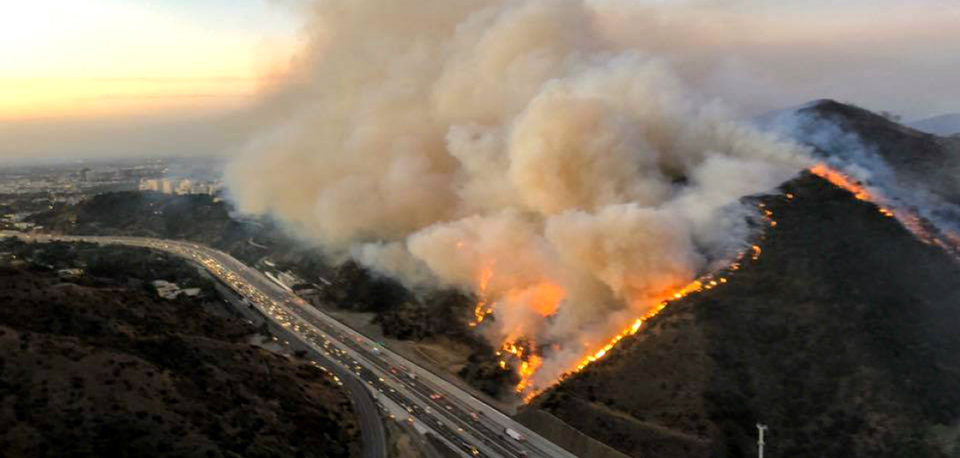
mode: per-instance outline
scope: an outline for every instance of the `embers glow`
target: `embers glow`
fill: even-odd
[[[942,231],[928,221],[918,215],[913,211],[904,209],[892,210],[880,195],[870,192],[860,183],[843,173],[824,164],[820,163],[809,169],[810,172],[825,179],[836,186],[846,190],[853,194],[857,199],[871,202],[879,208],[879,212],[885,216],[895,218],[921,241],[927,244],[937,246],[956,257],[960,257],[960,237],[953,233]]]
[[[493,278],[494,272],[492,268],[485,268],[480,271],[478,282],[478,291],[479,299],[474,310],[474,320],[469,323],[469,327],[475,327],[484,321],[487,316],[493,313],[493,304],[489,304],[486,295],[487,289],[492,278]],[[464,242],[458,242],[457,247],[462,248]]]
[[[728,267],[711,274],[705,275],[682,287],[664,294],[651,302],[658,304],[644,315],[636,319],[628,326],[615,335],[607,342],[596,348],[585,348],[585,355],[576,366],[562,376],[556,383],[584,369],[589,365],[608,356],[624,338],[636,334],[642,327],[644,323],[658,315],[673,302],[698,293],[716,288],[729,282],[729,277],[733,276],[742,266],[744,259],[748,257],[754,261],[759,260],[762,250],[759,245],[752,245],[749,250],[742,251]],[[514,355],[521,362],[518,371],[520,379],[515,391],[522,396],[524,402],[528,403],[549,386],[535,386],[531,384],[531,379],[542,363],[535,346],[530,344],[529,348],[507,341],[501,351]],[[760,203],[761,216],[772,230],[777,225],[773,217],[773,212],[765,208],[764,204]],[[791,201],[795,198],[791,193],[786,200]],[[505,366],[507,362],[500,360],[501,367]]]
[[[608,356],[624,338],[636,334],[642,327],[644,323],[658,315],[673,302],[698,293],[725,285],[734,274],[740,269],[745,258],[749,257],[754,261],[758,261],[763,249],[758,245],[752,245],[749,250],[741,252],[728,267],[711,274],[705,275],[682,287],[664,294],[657,300],[652,301],[657,304],[644,315],[636,319],[628,326],[615,335],[610,340],[596,348],[586,349],[586,355],[568,372],[561,377],[557,382],[584,369],[589,365]],[[529,383],[541,362],[536,353],[536,347],[525,349],[512,343],[505,343],[503,350],[514,355],[521,360],[526,353],[528,364],[521,363],[518,371],[521,379],[517,386],[516,390],[527,404],[547,387],[534,386]],[[773,218],[773,212],[765,208],[764,204],[760,203],[761,214],[771,229],[776,227],[776,222]],[[791,202],[795,197],[791,194],[786,198]]]
[[[809,171],[818,176],[825,179],[836,186],[851,192],[858,200],[873,201],[873,196],[863,185],[844,174],[822,163],[820,163],[810,168]]]
[[[656,304],[643,316],[636,319],[606,342],[595,346],[585,346],[584,355],[573,368],[554,383],[583,370],[591,364],[608,356],[624,338],[638,333],[644,323],[658,315],[673,302],[698,293],[725,285],[743,266],[745,260],[758,261],[764,251],[758,243],[740,254],[727,268],[700,278],[679,289],[663,294],[660,299],[651,301]],[[863,184],[824,164],[819,164],[811,168],[810,172],[849,192],[859,200],[869,201],[877,205],[880,213],[887,217],[896,218],[909,230],[926,243],[939,246],[956,255],[960,255],[960,237],[950,233],[940,233],[930,224],[910,211],[899,209],[895,212],[883,204],[879,195],[867,189]],[[514,362],[500,361],[501,368],[515,365],[520,378],[516,390],[527,403],[549,386],[535,386],[530,382],[542,363],[538,349],[531,341],[526,343],[506,342],[503,347],[503,353],[510,354]],[[764,203],[758,203],[760,212],[765,221],[767,230],[776,230],[778,225],[773,213]],[[783,196],[786,203],[793,203],[799,197],[792,193],[787,193]],[[557,305],[563,296],[557,293],[546,297],[558,296]],[[557,310],[551,307],[543,311],[552,313]],[[761,234],[758,239],[762,240],[766,237]]]
[[[522,303],[541,316],[546,317],[553,315],[557,310],[566,295],[566,291],[561,287],[557,285],[549,283],[541,283],[533,287],[522,290],[516,290],[510,291],[507,295],[507,300],[516,303]]]
[[[516,342],[504,342],[500,350],[496,353],[503,358],[507,358],[507,354],[515,361],[517,373],[520,379],[515,388],[516,393],[524,395],[532,385],[531,384],[532,377],[543,364],[542,358],[536,354],[536,347],[534,343],[523,340]],[[507,359],[502,359],[498,362],[501,368],[506,368],[508,364]]]

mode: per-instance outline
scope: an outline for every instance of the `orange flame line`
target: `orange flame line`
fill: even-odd
[[[661,313],[671,303],[697,293],[715,288],[729,282],[728,278],[717,274],[708,274],[665,296],[656,307],[632,322],[629,326],[613,337],[603,346],[583,358],[574,369],[567,373],[562,375],[558,382],[584,369],[589,365],[609,355],[624,338],[636,334],[641,329],[644,322],[648,321]],[[521,364],[520,372],[521,381],[517,386],[517,393],[527,392],[523,397],[524,402],[529,403],[546,388],[533,387],[529,382],[535,371],[530,371]],[[741,252],[734,261],[725,270],[729,271],[727,276],[731,276],[740,268],[741,262],[748,252]],[[753,245],[750,250],[754,261],[758,260],[762,252],[761,246]],[[770,222],[774,222],[772,218],[773,213],[769,211],[763,211],[763,217]],[[772,228],[776,224],[771,224]]]
[[[927,243],[936,244],[944,248],[953,247],[954,253],[960,255],[960,237],[946,232],[943,239],[932,236],[924,226],[920,218],[908,212],[895,212],[877,202],[878,198],[858,182],[844,174],[822,163],[809,168],[810,172],[851,193],[855,198],[876,203],[881,213],[888,217],[896,217],[905,227]],[[728,277],[716,277],[720,274],[708,274],[668,295],[653,309],[634,321],[629,326],[613,337],[604,345],[582,359],[573,370],[562,375],[556,383],[583,370],[589,365],[609,355],[624,338],[636,334],[642,327],[643,323],[657,316],[672,302],[703,291],[712,289],[728,282]],[[503,350],[514,355],[521,362],[518,370],[521,380],[516,387],[516,391],[523,395],[524,402],[530,402],[546,388],[533,387],[530,380],[542,363],[533,346],[526,349],[512,342],[504,343]],[[752,245],[748,251],[740,253],[734,262],[727,267],[727,276],[731,276],[742,267],[741,262],[749,254],[753,261],[758,261],[763,251],[759,245]],[[773,213],[765,208],[765,204],[759,203],[763,218],[767,220],[771,229],[777,228],[777,223],[773,218]],[[784,197],[791,202],[796,199],[796,195],[787,192]],[[506,366],[506,362],[501,360],[499,364],[502,368]]]
[[[838,187],[846,190],[852,193],[858,200],[873,200],[872,194],[861,184],[853,180],[844,174],[830,167],[823,163],[819,163],[809,169],[810,172],[828,181]]]
[[[919,216],[909,211],[902,211],[896,212],[884,205],[879,196],[874,195],[863,186],[843,173],[824,164],[820,163],[810,168],[810,172],[827,180],[834,185],[850,192],[858,199],[872,202],[878,207],[881,214],[888,217],[894,217],[920,240],[929,245],[935,245],[956,256],[960,256],[960,237],[947,231],[937,236],[938,231],[927,223]]]

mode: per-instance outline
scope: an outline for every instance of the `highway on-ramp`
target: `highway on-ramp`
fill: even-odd
[[[376,411],[369,412],[374,401],[357,393],[364,387],[379,406],[391,417],[408,421],[420,431],[432,433],[463,457],[507,457],[577,458],[570,453],[526,428],[506,415],[438,376],[406,359],[306,303],[303,299],[277,285],[260,272],[245,265],[228,254],[195,243],[134,237],[59,236],[12,233],[2,233],[36,241],[76,241],[144,247],[168,252],[195,261],[235,291],[277,326],[286,330],[291,342],[312,351],[316,365],[330,372],[352,392],[358,412],[361,416],[365,457],[382,457],[386,455],[381,424]],[[376,416],[376,425],[370,424]]]

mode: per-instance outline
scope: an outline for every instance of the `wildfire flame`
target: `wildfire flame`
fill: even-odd
[[[636,334],[642,328],[643,324],[658,315],[673,302],[703,291],[713,289],[729,282],[728,277],[732,276],[739,269],[744,258],[749,255],[754,262],[758,260],[763,250],[757,245],[752,245],[749,251],[741,252],[734,261],[726,269],[722,269],[716,273],[705,275],[678,289],[665,294],[658,300],[653,301],[656,305],[641,317],[636,319],[629,325],[601,346],[591,351],[579,361],[575,367],[561,377],[561,380],[583,370],[589,365],[609,355],[624,338]],[[529,358],[522,363],[518,371],[521,379],[516,388],[517,393],[522,395],[524,402],[528,403],[546,388],[533,386],[530,381],[536,370],[542,364],[542,360],[532,352]],[[517,347],[512,343],[506,343],[503,348],[505,352],[510,353],[521,359],[525,353],[523,347]],[[769,227],[776,227],[772,211],[764,209],[762,213],[764,219],[771,223]],[[787,200],[793,200],[792,194]],[[764,205],[762,203],[758,205],[763,209]]]
[[[584,369],[591,364],[609,355],[624,338],[638,333],[644,323],[658,315],[673,302],[728,283],[730,277],[736,274],[747,257],[753,261],[758,261],[763,252],[760,245],[754,244],[740,254],[724,269],[705,275],[678,289],[665,293],[659,298],[650,301],[654,306],[604,343],[583,350],[585,354],[570,371],[563,375],[558,382]],[[960,257],[960,236],[946,232],[937,237],[931,225],[913,213],[903,210],[896,212],[884,205],[879,196],[869,190],[862,184],[839,171],[821,163],[809,169],[810,172],[849,192],[859,200],[869,201],[877,205],[881,214],[888,217],[896,218],[909,230],[926,243],[937,245]],[[500,368],[515,367],[520,379],[514,390],[528,403],[547,387],[535,386],[532,382],[534,376],[543,363],[536,345],[533,341],[524,338],[511,337],[504,341],[498,353]],[[503,296],[509,300],[522,303],[543,316],[550,316],[556,312],[566,294],[562,287],[549,283],[542,283],[526,290],[512,290]],[[474,326],[482,322],[484,317],[492,313],[496,303],[488,304],[484,296],[488,284],[493,275],[492,268],[481,272],[479,283],[481,299],[476,306]],[[777,227],[774,215],[763,203],[758,203],[761,214],[771,230]],[[789,203],[796,199],[795,194],[787,193],[783,196]],[[762,240],[766,236],[762,234],[758,237]]]
[[[896,216],[898,220],[905,227],[917,236],[923,242],[940,248],[956,257],[960,257],[960,237],[953,233],[941,231],[930,223],[917,215],[910,212],[898,212]]]
[[[493,307],[491,303],[489,306],[486,297],[487,289],[492,278],[493,278],[494,272],[492,268],[487,267],[481,270],[478,281],[478,291],[479,299],[474,310],[474,320],[469,323],[469,326],[475,327],[482,323],[487,316],[493,313]],[[458,248],[462,247],[462,242],[458,242]]]
[[[530,381],[532,377],[540,367],[542,364],[542,358],[536,355],[531,355],[529,359],[521,363],[519,374],[521,379],[516,388],[516,393],[522,393],[526,391],[530,385]]]
[[[543,361],[541,357],[535,353],[535,344],[529,342],[530,349],[522,342],[505,342],[497,354],[503,356],[503,353],[509,353],[519,364],[517,370],[520,380],[514,390],[519,394],[523,394],[531,385],[531,378],[542,365]],[[506,360],[499,360],[501,369],[507,366]]]
[[[741,253],[737,258],[736,262],[731,263],[726,270],[730,271],[724,276],[706,275],[671,293],[659,301],[658,305],[643,316],[637,319],[628,327],[615,336],[611,340],[598,350],[582,359],[575,369],[571,373],[579,372],[592,363],[608,355],[623,338],[636,334],[645,322],[660,314],[670,303],[700,292],[713,289],[729,282],[727,276],[732,276],[734,271],[739,269],[741,260],[745,257],[746,253]],[[754,261],[759,259],[760,250],[758,246],[753,246],[755,254],[751,257]]]
[[[494,268],[488,267],[481,270],[478,276],[477,287],[479,299],[474,308],[474,319],[468,324],[473,328],[482,323],[489,315],[493,314],[497,304],[501,301],[506,301],[516,304],[523,304],[536,313],[545,317],[553,315],[559,308],[567,292],[560,286],[546,281],[529,288],[515,288],[508,290],[498,301],[490,301],[487,296],[490,282],[494,276]]]
[[[818,176],[825,179],[836,186],[846,190],[852,193],[858,200],[873,201],[873,195],[861,184],[842,173],[822,163],[820,163],[810,168],[809,171]]]
[[[879,209],[880,213],[887,217],[896,218],[900,223],[920,240],[927,244],[937,246],[955,256],[960,257],[960,237],[950,232],[942,232],[918,215],[911,211],[905,210],[894,212],[881,197],[871,192],[860,183],[841,172],[821,163],[809,168],[810,172],[851,193],[858,199],[873,202]]]
[[[529,308],[541,316],[546,317],[552,315],[556,312],[567,293],[561,286],[545,282],[537,285],[531,288],[510,290],[506,295],[506,300],[515,303],[525,304]]]

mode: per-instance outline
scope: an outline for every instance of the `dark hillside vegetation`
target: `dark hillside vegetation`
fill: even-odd
[[[131,235],[196,241],[201,243],[226,247],[234,243],[245,242],[255,234],[241,223],[230,218],[227,206],[210,195],[169,195],[156,192],[128,191],[100,194],[73,206],[62,206],[32,216],[29,220],[57,232],[87,235]]]
[[[251,266],[265,267],[264,261],[269,260],[273,266],[267,269],[292,271],[307,283],[302,287],[319,290],[317,294],[306,297],[347,311],[372,313],[385,336],[405,340],[418,340],[440,337],[453,339],[469,347],[468,363],[459,375],[475,387],[493,396],[508,393],[513,377],[511,372],[500,369],[494,350],[484,339],[471,331],[467,324],[476,299],[455,291],[444,291],[413,293],[394,280],[374,274],[351,260],[334,266],[324,254],[289,236],[282,227],[267,219],[247,220],[235,218],[228,203],[207,195],[171,195],[154,192],[118,192],[99,195],[73,206],[62,206],[34,215],[30,220],[55,233],[82,235],[141,236],[193,241],[222,250]]]
[[[262,261],[269,260],[276,270],[291,270],[311,286],[320,289],[319,298],[346,310],[377,313],[382,321],[390,321],[391,326],[383,329],[389,336],[408,339],[447,333],[462,334],[466,329],[466,315],[458,313],[440,313],[431,305],[435,302],[417,296],[392,279],[376,275],[350,260],[335,266],[320,252],[289,236],[282,227],[269,220],[245,220],[234,218],[229,204],[208,195],[170,195],[153,192],[120,192],[99,195],[73,206],[65,206],[34,215],[31,220],[55,233],[79,235],[138,236],[192,241],[225,251],[249,265],[263,266]],[[437,299],[445,306],[455,302],[465,311],[471,307],[472,299],[448,291],[438,293]]]
[[[724,286],[679,300],[612,354],[539,397],[534,405],[621,451],[637,457],[729,457],[756,456],[756,422],[768,424],[768,456],[879,457],[956,457],[960,400],[960,263],[940,249],[921,242],[892,218],[884,217],[875,206],[806,173],[782,188],[796,197],[772,196],[762,199],[778,224],[761,243],[763,253],[757,261],[747,263]]]
[[[82,244],[26,244],[10,240],[0,243],[0,252],[17,253],[0,264],[0,457],[359,457],[359,430],[348,397],[327,375],[310,365],[266,351],[249,343],[255,330],[244,320],[211,310],[221,300],[196,269],[178,260],[140,250],[115,247],[97,248]],[[159,299],[148,284],[158,276],[205,289],[200,298]],[[63,278],[55,269],[85,267],[80,277]]]
[[[103,287],[118,286],[155,291],[149,283],[155,279],[176,283],[183,288],[201,288],[201,300],[218,301],[212,281],[198,274],[197,268],[172,255],[143,248],[112,246],[103,246],[91,243],[45,243],[41,244],[27,243],[14,238],[0,240],[0,253],[5,253],[13,259],[28,263],[35,269],[42,271],[61,271],[65,269],[80,269],[82,275],[65,279],[78,285]]]

